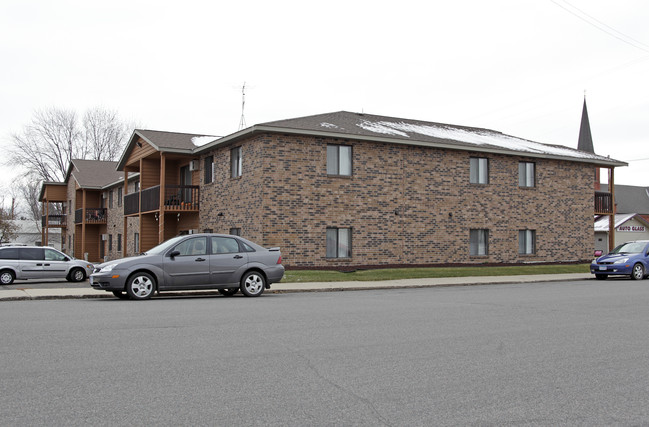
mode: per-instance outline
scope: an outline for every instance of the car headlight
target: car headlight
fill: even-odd
[[[615,261],[614,264],[621,264],[625,263],[630,259],[627,257],[625,258],[623,258]]]
[[[115,266],[115,264],[112,264],[101,268],[99,272],[108,272],[112,271]]]

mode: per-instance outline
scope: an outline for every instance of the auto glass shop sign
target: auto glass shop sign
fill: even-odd
[[[645,226],[643,225],[622,225],[618,227],[617,226],[617,231],[624,232],[645,232],[646,230]]]

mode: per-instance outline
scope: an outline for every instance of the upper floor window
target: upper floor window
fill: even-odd
[[[326,233],[326,258],[351,258],[351,228],[327,228]]]
[[[111,210],[113,207],[113,190],[111,190],[108,192],[109,196],[109,206],[108,206]]]
[[[535,163],[531,162],[519,162],[519,187],[535,187]]]
[[[471,157],[470,160],[470,183],[475,184],[488,184],[488,158],[481,158]]]
[[[122,206],[123,196],[123,189],[122,187],[118,187],[117,190],[117,206],[120,207]]]
[[[207,156],[204,160],[204,183],[207,184],[213,182],[214,178],[213,156]]]
[[[231,177],[234,178],[242,176],[242,147],[236,147],[231,150]]]
[[[535,230],[519,230],[519,254],[525,254],[529,255],[531,254],[535,254],[536,234]]]
[[[138,180],[134,182],[134,192],[139,192],[140,190],[140,181]]]
[[[484,256],[488,255],[488,237],[489,233],[487,229],[470,229],[470,256]]]
[[[352,176],[352,146],[334,145],[327,145],[327,175]]]

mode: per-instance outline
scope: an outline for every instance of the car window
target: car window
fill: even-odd
[[[21,248],[20,251],[20,259],[25,260],[44,260],[44,253],[42,248]]]
[[[239,244],[236,239],[232,238],[224,237],[212,237],[211,240],[212,247],[211,248],[211,253],[214,254],[235,253],[240,252]]]
[[[207,255],[206,243],[207,241],[206,237],[200,237],[198,238],[193,238],[185,240],[176,246],[174,249],[180,252],[180,256],[181,256]]]
[[[255,252],[255,249],[254,249],[250,246],[244,242],[240,242],[242,246],[244,251],[247,252]]]
[[[621,254],[628,253],[626,254],[637,253],[641,253],[645,251],[646,242],[627,242],[615,248],[610,254],[617,254],[617,253]]]
[[[3,248],[5,249],[0,249],[0,259],[19,259],[19,250],[16,248]]]
[[[44,249],[45,260],[52,261],[66,261],[67,257],[63,254],[57,251],[50,249]]]

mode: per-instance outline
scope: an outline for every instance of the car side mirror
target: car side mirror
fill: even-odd
[[[600,257],[603,253],[603,251],[601,250],[595,250],[594,252],[594,256],[596,257]]]
[[[177,250],[175,250],[169,253],[170,258],[174,258],[176,256],[180,255],[180,252]]]

